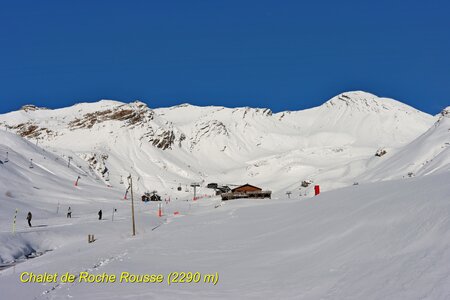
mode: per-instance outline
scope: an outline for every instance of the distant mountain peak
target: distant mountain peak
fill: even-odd
[[[381,98],[375,95],[366,92],[360,91],[353,91],[342,93],[334,97],[326,102],[325,105],[329,107],[339,107],[343,106],[350,107],[366,108],[366,109],[375,107],[379,107],[382,103]]]
[[[370,93],[362,91],[350,91],[339,94],[323,104],[329,108],[348,109],[360,111],[365,112],[374,112],[378,113],[383,111],[392,110],[397,110],[408,112],[420,112],[417,110],[410,106],[396,100],[388,98],[380,97]]]

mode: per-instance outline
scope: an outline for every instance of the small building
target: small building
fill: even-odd
[[[154,192],[146,192],[141,196],[141,200],[144,202],[153,201],[161,201],[161,196],[158,195],[156,191],[152,191]]]
[[[260,188],[249,184],[247,182],[247,184],[237,187],[233,189],[229,192],[221,194],[222,198],[222,200],[228,200],[242,198],[271,198],[271,191],[264,191]]]
[[[150,199],[149,195],[150,194],[146,193],[145,194],[141,196],[141,200],[144,202],[148,202]]]
[[[207,186],[207,188],[213,189],[217,189],[218,188],[218,184],[216,183],[208,183]]]
[[[150,197],[150,201],[162,201],[161,198],[161,196],[155,193],[152,193]]]
[[[216,195],[221,195],[221,194],[230,192],[232,190],[227,186],[219,186],[214,190],[216,191]]]

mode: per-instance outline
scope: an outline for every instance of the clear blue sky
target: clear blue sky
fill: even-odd
[[[21,105],[30,103],[53,108],[66,106],[81,101],[95,101],[102,98],[129,101],[139,99],[154,107],[168,106],[186,102],[199,105],[212,105],[268,107],[275,111],[302,109],[318,105],[340,92],[351,90],[362,90],[397,99],[434,115],[450,103],[450,1],[362,1],[299,1],[215,1],[211,0],[155,1],[60,1],[10,1],[0,0],[0,113],[18,109]]]

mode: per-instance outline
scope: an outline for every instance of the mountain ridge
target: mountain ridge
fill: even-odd
[[[339,94],[320,106],[304,110],[273,113],[270,109],[245,107],[231,108],[220,106],[197,106],[186,104],[163,108],[152,108],[140,101],[127,103],[111,100],[103,100],[93,103],[80,103],[69,107],[52,110],[28,109],[0,115],[0,123],[8,129],[53,151],[78,157],[90,163],[93,157],[106,157],[98,164],[91,166],[98,176],[116,185],[123,176],[132,173],[143,180],[139,183],[141,191],[155,187],[169,191],[179,184],[192,181],[249,182],[268,186],[275,190],[297,189],[299,180],[312,178],[323,183],[327,189],[348,185],[358,176],[374,166],[370,161],[379,147],[386,148],[390,154],[411,142],[429,129],[438,117],[429,115],[395,100],[359,91]],[[280,177],[279,182],[271,182],[272,177]],[[106,167],[109,174],[102,174]],[[337,178],[335,174],[347,174]]]

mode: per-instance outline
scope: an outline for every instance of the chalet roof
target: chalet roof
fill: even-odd
[[[242,185],[235,188],[231,190],[233,192],[243,187],[252,187],[257,189],[262,190],[261,188],[251,185],[247,183],[247,184]]]

